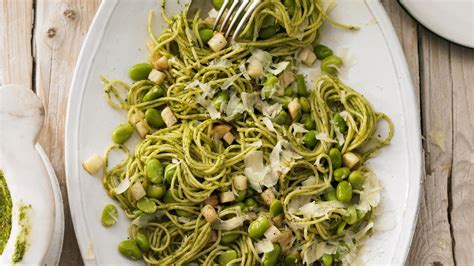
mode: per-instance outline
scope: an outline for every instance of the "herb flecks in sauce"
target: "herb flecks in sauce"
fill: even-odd
[[[0,169],[0,254],[2,254],[5,247],[8,241],[11,231],[12,206],[11,196],[2,171]]]
[[[15,251],[12,257],[12,261],[15,263],[20,262],[23,258],[26,251],[29,245],[28,240],[28,236],[30,232],[30,217],[29,212],[31,208],[31,205],[20,204],[19,209],[19,223],[21,230],[17,238],[15,246]]]

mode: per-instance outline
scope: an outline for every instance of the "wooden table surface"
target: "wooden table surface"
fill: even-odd
[[[474,219],[474,51],[449,42],[435,35],[414,21],[399,5],[395,0],[382,0],[403,46],[418,97],[422,120],[423,145],[425,153],[425,176],[422,186],[423,192],[416,231],[408,261],[409,265],[474,265],[474,231],[471,223]],[[91,22],[99,5],[100,0],[0,0],[0,85],[13,83],[27,86],[36,91],[42,99],[47,112],[45,124],[40,140],[54,167],[63,193],[66,222],[66,228],[61,265],[82,265],[71,220],[66,188],[64,164],[64,135],[65,115],[69,89],[78,54]]]

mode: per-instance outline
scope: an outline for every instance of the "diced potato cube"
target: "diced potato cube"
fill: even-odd
[[[227,192],[222,192],[219,194],[220,202],[223,203],[231,202],[235,200],[235,196],[233,192],[231,191],[225,191]]]
[[[205,205],[201,210],[202,215],[203,215],[207,222],[212,223],[218,219],[218,216],[214,208],[210,205]]]
[[[153,63],[154,67],[158,69],[159,70],[167,70],[169,67],[168,58],[165,56],[163,56],[161,57]]]
[[[248,188],[247,177],[243,175],[236,175],[234,176],[233,177],[233,185],[235,189],[240,191],[245,190]]]
[[[234,135],[230,132],[227,132],[223,137],[223,138],[226,142],[227,144],[231,145],[235,139]]]
[[[135,200],[137,201],[146,196],[146,192],[143,186],[140,182],[135,182],[130,188],[131,193]]]
[[[153,69],[150,73],[148,77],[148,79],[158,84],[162,84],[166,77],[166,75],[165,73],[155,69]]]
[[[346,152],[343,156],[342,158],[344,165],[348,167],[348,168],[352,168],[356,166],[360,161],[360,160],[359,156],[354,153],[350,152]]]
[[[294,120],[298,118],[301,112],[301,104],[300,104],[298,99],[296,98],[294,98],[288,105],[288,107],[289,113],[292,119]]]
[[[102,166],[103,160],[98,154],[94,154],[87,160],[82,164],[85,171],[92,175],[96,173]]]
[[[177,119],[170,107],[167,107],[162,110],[161,115],[164,121],[168,128],[169,127],[170,127],[177,123],[178,120]]]
[[[219,201],[216,195],[212,195],[204,201],[204,204],[214,206],[212,207],[217,207],[219,203]]]
[[[131,115],[130,119],[130,123],[133,125],[137,124],[139,122],[143,119],[144,119],[144,115],[142,111],[136,110],[133,115]]]
[[[146,121],[141,121],[137,123],[136,122],[135,127],[137,131],[141,137],[141,138],[145,138],[145,136],[149,133],[149,129],[148,128],[146,125]]]
[[[268,188],[263,192],[261,193],[261,197],[265,204],[267,204],[269,207],[274,200],[275,200],[275,196],[270,188]]]
[[[213,130],[213,134],[214,138],[219,140],[223,138],[223,136],[229,132],[232,128],[233,127],[227,124],[220,124],[215,126],[214,125],[212,132]]]
[[[217,52],[221,50],[227,45],[227,41],[222,33],[218,32],[214,34],[214,35],[208,42],[209,47],[215,52]]]
[[[306,66],[310,66],[315,62],[317,58],[313,51],[309,48],[311,47],[305,47],[298,53],[298,57]]]
[[[295,75],[292,70],[287,69],[283,71],[279,76],[280,85],[284,88],[288,87],[295,79]]]

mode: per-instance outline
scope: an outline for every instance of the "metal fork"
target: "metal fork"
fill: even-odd
[[[230,6],[220,26],[218,31],[222,33],[225,29],[225,35],[226,39],[232,32],[231,39],[234,41],[239,37],[240,33],[246,25],[247,21],[255,9],[263,0],[233,0],[233,3],[230,5],[231,0],[225,0],[216,18],[214,23],[213,30],[216,30],[218,26],[221,19],[225,12],[227,7]],[[241,14],[245,11],[244,15],[241,18]],[[236,12],[233,11],[238,7]],[[235,30],[232,29],[236,26]]]

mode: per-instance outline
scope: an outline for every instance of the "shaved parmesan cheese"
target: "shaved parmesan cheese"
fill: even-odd
[[[315,255],[317,260],[319,259],[326,254],[334,254],[337,248],[336,246],[330,245],[325,242],[321,242],[317,244],[316,243],[315,251]]]
[[[380,195],[381,191],[383,188],[380,182],[372,172],[369,172],[365,181],[363,185],[363,190],[360,194],[359,204],[355,206],[358,210],[365,211],[369,211],[371,207],[375,207],[379,204],[381,196]]]
[[[113,192],[117,194],[121,194],[125,192],[130,186],[131,185],[130,180],[126,177],[125,177],[116,188],[113,189]]]
[[[339,113],[344,120],[347,121],[347,119],[350,115],[350,113],[346,111],[343,111]]]
[[[281,111],[283,106],[279,103],[276,103],[272,105],[269,105],[266,101],[262,101],[262,112],[264,115],[265,116],[272,118],[273,118]]]
[[[245,111],[244,106],[241,100],[235,93],[231,93],[231,96],[229,100],[225,109],[225,111],[226,115],[231,116],[237,114],[243,113]]]
[[[202,96],[201,97],[197,97],[197,102],[207,110],[209,114],[212,119],[217,119],[221,117],[221,113],[217,111],[213,103],[209,100],[204,99]]]
[[[208,13],[209,18],[210,18],[214,20],[216,18],[217,18],[219,12],[215,9],[211,9]]]
[[[271,54],[263,50],[259,49],[255,49],[251,52],[252,56],[248,59],[248,62],[256,61],[260,62],[263,68],[263,69],[267,69],[272,63],[272,58]]]
[[[288,67],[289,63],[288,61],[282,61],[281,63],[275,64],[268,68],[268,72],[274,75],[278,75],[282,72]]]
[[[243,106],[247,111],[253,111],[253,108],[254,106],[257,102],[259,100],[258,95],[252,93],[242,92],[241,95]]]
[[[230,86],[234,84],[234,83],[240,76],[240,74],[235,74],[237,75],[234,75],[228,78],[223,84],[220,88],[222,89],[220,90],[227,90]]]
[[[213,226],[214,229],[217,230],[222,230],[227,231],[232,230],[239,227],[243,225],[244,221],[245,221],[249,218],[246,216],[237,216],[230,219],[224,221],[222,220],[217,220]]]
[[[200,95],[204,98],[208,98],[207,97],[211,98],[214,96],[215,92],[215,90],[212,90],[211,86],[210,86],[207,84],[203,83],[198,80],[194,80],[185,87],[185,89],[194,88],[199,88],[202,90],[202,94]]]
[[[309,132],[309,131],[305,129],[303,124],[297,123],[293,123],[293,135],[297,134],[298,133],[305,133]]]
[[[310,177],[306,179],[306,180],[301,183],[304,186],[310,186],[317,183],[317,178],[314,176],[310,176]]]
[[[262,146],[262,142],[263,141],[259,140],[258,141],[248,144],[248,146],[259,148]]]
[[[251,185],[253,189],[260,193],[262,192],[260,184],[263,180],[266,174],[266,171],[263,160],[263,151],[250,151],[246,156],[244,160],[245,167],[244,172]]]
[[[344,135],[340,132],[339,127],[335,127],[335,131],[338,145],[342,146],[344,144],[345,140]]]
[[[146,196],[146,193],[141,182],[136,182],[130,187],[130,191],[135,200],[137,201]]]
[[[301,211],[304,217],[309,218],[316,217],[320,217],[328,214],[336,209],[340,208],[344,208],[344,204],[338,201],[326,201],[315,203],[317,202],[313,201],[311,202],[306,204],[301,207],[300,208],[300,212]]]
[[[256,243],[255,244],[255,248],[258,254],[259,253],[265,253],[273,251],[274,248],[272,242],[268,239],[265,239],[261,240]]]
[[[316,139],[320,141],[334,143],[335,143],[337,142],[333,139],[329,138],[327,133],[325,132],[320,132],[316,135]]]
[[[238,68],[243,76],[244,76],[245,79],[250,80],[251,80],[251,78],[248,72],[247,71],[246,66],[245,68],[246,61],[244,61],[246,60],[242,61],[240,65],[239,64]]]
[[[212,60],[209,64],[210,67],[228,67],[232,65],[231,61],[230,61],[226,59],[222,59],[219,58]]]
[[[262,121],[269,130],[273,132],[277,133],[277,132],[273,125],[272,121],[267,117],[264,117],[263,116]]]

